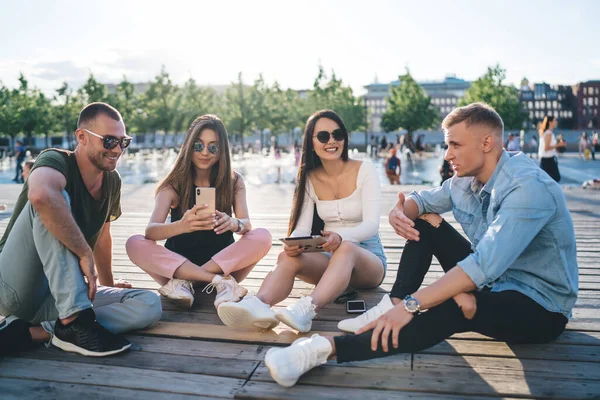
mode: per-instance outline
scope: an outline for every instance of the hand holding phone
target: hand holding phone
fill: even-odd
[[[200,230],[209,230],[214,229],[215,224],[216,220],[215,214],[207,214],[204,210],[208,209],[208,205],[196,205],[191,209],[186,211],[179,222],[182,225],[185,232],[188,233]]]

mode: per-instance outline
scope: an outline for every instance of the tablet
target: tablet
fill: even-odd
[[[324,252],[322,246],[327,240],[322,236],[316,235],[314,236],[294,237],[284,238],[278,239],[288,246],[300,246],[304,247],[304,252]]]

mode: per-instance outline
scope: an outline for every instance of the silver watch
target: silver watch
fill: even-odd
[[[417,314],[421,312],[420,305],[419,301],[414,297],[411,295],[407,295],[404,299],[404,306],[407,312],[411,313],[412,314]]]
[[[237,219],[238,223],[238,231],[237,229],[236,233],[242,232],[244,228],[244,225],[241,219]]]

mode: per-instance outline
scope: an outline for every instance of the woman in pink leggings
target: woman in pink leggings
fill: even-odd
[[[203,289],[210,293],[216,288],[215,308],[224,302],[239,301],[248,291],[237,283],[245,278],[257,262],[269,252],[272,240],[270,233],[264,228],[252,229],[246,201],[246,191],[243,177],[231,169],[231,159],[227,132],[221,120],[213,115],[205,115],[198,118],[191,124],[173,168],[157,188],[154,209],[144,235],[134,235],[127,240],[126,247],[127,253],[132,262],[140,267],[162,286],[158,292],[180,306],[190,309],[194,300],[194,282],[210,283]],[[195,205],[195,187],[216,187],[216,214],[201,213],[208,205]],[[236,242],[233,237],[234,232],[242,237]],[[164,247],[155,242],[167,239]],[[170,212],[172,221],[165,222]]]

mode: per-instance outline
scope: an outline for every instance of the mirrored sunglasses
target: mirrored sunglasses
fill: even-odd
[[[329,142],[331,136],[336,141],[340,142],[345,140],[345,136],[344,132],[341,128],[337,128],[339,129],[336,129],[330,133],[326,131],[319,131],[315,136],[319,142],[320,142],[324,144],[328,142]]]
[[[90,134],[103,140],[103,147],[108,150],[113,150],[118,144],[122,150],[126,148],[131,144],[132,138],[130,137],[125,137],[119,138],[112,136],[108,135],[106,136],[102,136],[84,128],[84,130]]]
[[[209,153],[215,155],[218,153],[219,149],[218,145],[213,143],[212,143],[207,146]],[[202,152],[206,146],[202,143],[198,142],[196,144],[195,142],[193,148],[194,152]]]

